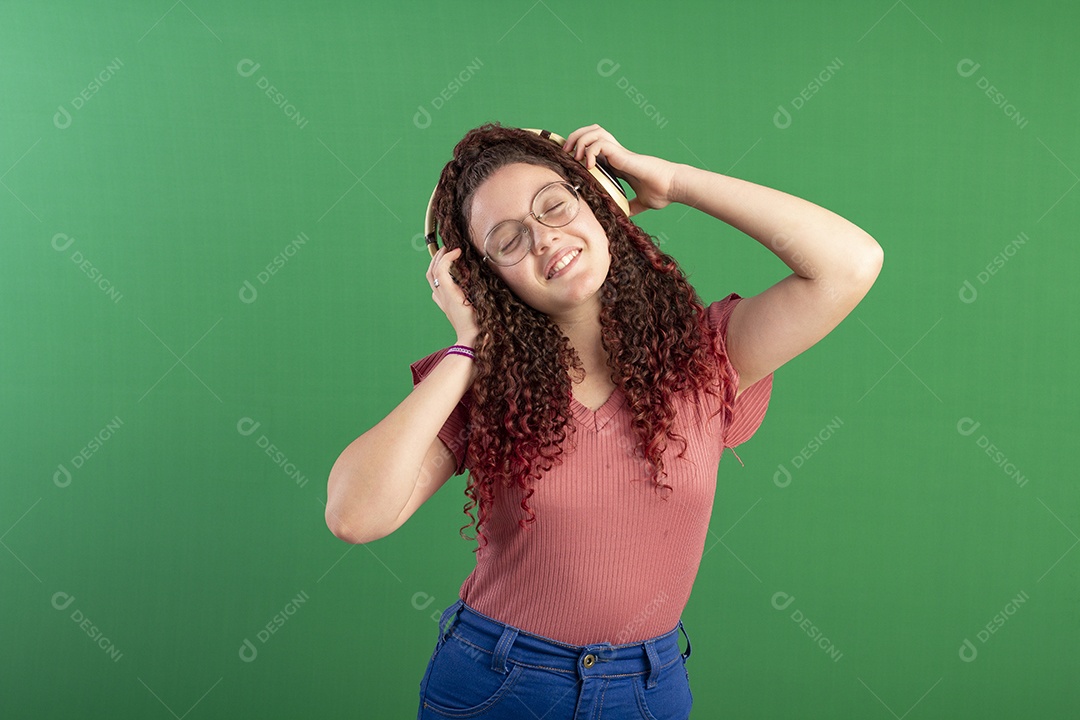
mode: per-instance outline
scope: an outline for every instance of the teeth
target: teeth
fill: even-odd
[[[568,254],[554,266],[548,276],[550,278],[563,268],[579,254],[579,250],[573,250]]]

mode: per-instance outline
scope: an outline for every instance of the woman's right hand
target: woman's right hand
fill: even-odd
[[[472,347],[479,333],[475,310],[464,294],[461,288],[450,274],[450,265],[461,256],[462,251],[459,247],[448,251],[444,245],[437,251],[430,264],[426,276],[432,289],[432,297],[445,314],[456,332],[459,344],[466,344]],[[439,284],[435,285],[436,279]]]

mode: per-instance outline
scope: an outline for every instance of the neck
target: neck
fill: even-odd
[[[571,313],[552,318],[559,327],[581,359],[587,376],[597,372],[608,374],[607,354],[601,340],[601,328],[599,316],[599,307],[597,302],[597,306],[578,307]]]

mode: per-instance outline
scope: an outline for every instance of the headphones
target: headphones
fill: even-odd
[[[579,161],[590,173],[613,199],[626,216],[630,215],[629,203],[626,192],[617,179],[614,169],[603,159],[596,157],[594,167],[588,168],[585,160]],[[438,186],[435,187],[429,200],[425,216],[424,236],[431,256],[434,257],[439,249],[436,224],[433,215],[433,202]],[[565,138],[546,130],[524,128],[524,130],[537,134],[542,138],[547,139],[561,148],[565,142]]]

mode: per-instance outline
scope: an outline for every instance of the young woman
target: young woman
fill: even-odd
[[[326,521],[337,537],[358,544],[393,533],[453,475],[469,470],[465,514],[477,507],[477,565],[440,621],[439,637],[420,686],[419,718],[686,718],[692,702],[680,620],[703,553],[721,452],[748,439],[760,424],[770,397],[773,371],[826,336],[867,293],[883,264],[881,246],[852,223],[814,204],[756,184],[629,151],[598,124],[580,128],[564,139],[490,123],[467,133],[443,171],[429,208],[443,241],[426,271],[433,298],[456,332],[457,342],[412,364],[414,391],[383,420],[348,446],[331,469]],[[734,293],[705,307],[677,265],[628,216],[676,202],[700,209],[762,242],[793,272],[759,295],[743,298]],[[626,207],[594,175],[597,161],[605,161],[636,193]]]

